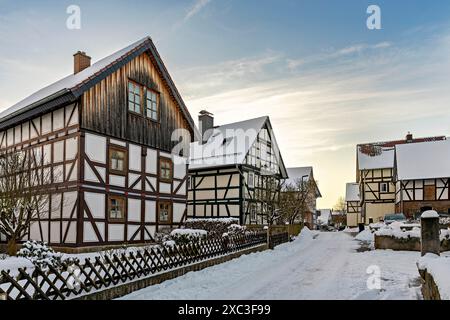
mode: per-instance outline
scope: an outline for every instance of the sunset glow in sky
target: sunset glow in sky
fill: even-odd
[[[304,0],[280,1],[200,0],[178,1],[18,1],[0,0],[0,110],[7,108],[37,90],[71,73],[73,53],[84,50],[96,61],[126,46],[147,35],[151,36],[194,119],[200,110],[205,109],[213,113],[217,125],[266,115],[270,117],[285,163],[288,167],[312,165],[323,197],[318,203],[319,208],[332,207],[345,192],[345,183],[355,181],[355,147],[357,143],[403,138],[409,130],[416,136],[450,135],[450,1],[370,1],[352,0],[344,1]],[[367,6],[377,3],[382,13],[382,30],[367,30]],[[67,8],[71,3],[81,7],[81,30],[70,30],[66,28]]]

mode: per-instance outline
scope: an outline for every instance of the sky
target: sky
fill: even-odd
[[[286,167],[312,166],[323,197],[318,202],[318,208],[331,208],[345,192],[345,183],[355,181],[356,144],[402,138],[410,131],[416,136],[450,135],[450,1],[310,0],[258,1],[254,0],[116,1],[58,1],[0,0],[0,111],[10,106],[43,87],[71,73],[73,68],[73,52],[84,50],[96,61],[148,35],[152,38],[162,58],[194,119],[202,108],[212,112],[218,125],[265,115],[269,115]],[[368,5],[378,5],[381,11],[381,30],[369,30],[366,25]],[[77,5],[81,11],[81,29],[67,29],[66,22],[69,17],[67,7]]]

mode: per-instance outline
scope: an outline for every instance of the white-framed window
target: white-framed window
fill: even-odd
[[[159,120],[158,99],[158,95],[155,91],[148,89],[146,91],[146,116],[151,119],[155,121]]]
[[[388,183],[381,183],[380,186],[380,192],[384,193],[388,192]]]

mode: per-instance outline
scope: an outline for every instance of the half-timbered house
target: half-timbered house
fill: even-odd
[[[188,191],[188,218],[223,217],[238,217],[241,224],[266,224],[278,204],[281,180],[287,178],[287,174],[272,128],[270,121],[267,116],[214,127],[212,114],[202,111],[199,117],[199,123],[203,137],[202,141],[191,143],[189,167],[190,181]]]
[[[0,143],[2,151],[20,150],[36,154],[44,158],[42,170],[54,171],[52,184],[54,188],[50,198],[48,212],[41,212],[39,220],[31,225],[27,238],[46,241],[55,246],[68,247],[90,247],[151,241],[157,230],[178,225],[185,215],[187,192],[187,165],[182,153],[175,155],[170,152],[178,140],[172,142],[171,135],[177,129],[188,144],[193,141],[196,130],[192,119],[166,68],[151,39],[147,37],[91,65],[91,58],[83,52],[77,52],[74,56],[74,73],[35,93],[0,114]]]
[[[414,139],[412,134],[409,133],[404,140],[400,140],[362,144],[357,146],[357,180],[360,186],[361,212],[364,222],[369,223],[370,221],[377,222],[387,214],[395,212],[395,194],[396,192],[394,180],[394,169],[395,147],[398,145],[430,141],[445,140],[445,136]]]
[[[307,204],[307,210],[302,214],[303,218],[303,221],[296,221],[298,222],[302,222],[311,229],[316,229],[318,222],[318,217],[320,213],[317,209],[317,199],[322,197],[313,173],[313,167],[309,166],[307,167],[303,167],[287,168],[288,179],[285,180],[285,187],[290,186],[296,188],[301,188],[306,194],[302,195],[305,197]],[[304,186],[300,186],[301,183]],[[282,192],[286,191],[282,189]]]
[[[400,145],[396,147],[395,167],[396,189],[396,212],[403,213],[409,218],[417,218],[422,213],[427,210],[434,210],[440,213],[446,214],[450,214],[450,190],[449,186],[450,182],[450,141],[447,140],[443,141],[439,141]]]
[[[360,192],[358,183],[346,183],[346,193],[345,200],[346,204],[347,226],[350,227],[354,227],[358,225],[358,224],[362,222],[361,215],[361,210],[360,197],[359,192]]]

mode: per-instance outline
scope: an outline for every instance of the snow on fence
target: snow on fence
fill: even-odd
[[[255,232],[248,234],[231,237],[206,240],[186,245],[177,245],[170,247],[160,246],[139,251],[120,254],[107,255],[102,258],[96,256],[93,262],[88,257],[83,264],[76,262],[70,265],[63,263],[62,268],[49,267],[47,271],[37,266],[32,270],[20,268],[17,275],[4,270],[0,271],[0,296],[6,295],[8,300],[61,300],[72,299],[112,287],[167,271],[213,258],[219,256],[229,254],[262,244],[267,243],[267,232]],[[274,235],[272,240],[278,244],[282,240],[279,235]]]

